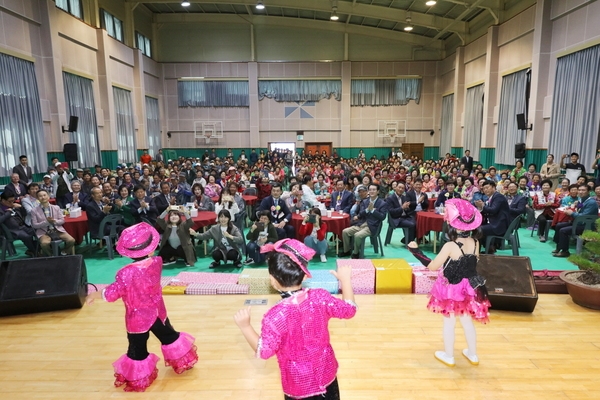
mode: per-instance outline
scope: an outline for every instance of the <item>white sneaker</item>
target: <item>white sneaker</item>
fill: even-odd
[[[454,367],[455,365],[454,357],[448,357],[444,351],[436,351],[434,354],[435,358],[444,364],[450,367]]]
[[[462,351],[463,356],[473,365],[479,365],[478,357],[476,355],[470,356],[467,348]]]
[[[321,254],[320,257],[320,261],[323,263],[327,262],[327,258],[326,258],[325,254]]]

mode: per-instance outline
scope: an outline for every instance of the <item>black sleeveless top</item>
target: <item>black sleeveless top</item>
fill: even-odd
[[[477,274],[476,268],[478,260],[476,253],[465,254],[462,249],[463,243],[457,242],[453,242],[461,249],[462,256],[455,260],[449,257],[445,263],[443,270],[443,274],[450,284],[456,285],[460,283],[464,278],[468,279],[470,284],[473,289],[477,289],[485,284],[485,279]],[[475,244],[477,247],[477,240],[475,240]]]

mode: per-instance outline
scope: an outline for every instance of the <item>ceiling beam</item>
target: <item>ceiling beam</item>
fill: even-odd
[[[359,3],[342,2],[338,2],[338,14],[347,15],[353,15],[396,22],[404,22],[409,14],[406,10]],[[453,19],[411,11],[410,14],[412,24],[416,26],[420,26],[438,30],[446,29],[448,31],[463,34],[468,34],[468,24],[462,21],[458,22]],[[278,7],[331,13],[331,6],[328,1],[318,0],[268,0],[267,7]],[[256,0],[191,0],[197,4],[231,4],[255,7]],[[124,0],[127,2],[139,2],[147,4],[156,3],[180,3],[182,0]],[[486,0],[486,3],[494,3],[498,0]]]
[[[417,46],[421,46],[436,50],[443,50],[443,44],[441,40],[432,40],[431,38],[402,32],[355,25],[346,25],[335,22],[271,16],[255,15],[251,16],[230,14],[214,14],[192,13],[187,14],[179,13],[170,13],[168,14],[154,14],[153,22],[161,24],[174,24],[189,23],[193,24],[204,23],[231,24],[243,24],[259,26],[273,26],[295,28],[326,30],[336,32],[361,35],[397,41]]]

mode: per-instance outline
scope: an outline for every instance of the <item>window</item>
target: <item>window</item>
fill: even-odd
[[[102,28],[106,30],[109,36],[124,43],[123,26],[123,22],[105,10],[101,9],[101,20]]]
[[[83,14],[81,0],[56,0],[56,6],[61,9],[78,18],[83,20]]]
[[[138,32],[136,32],[136,44],[137,48],[141,50],[143,54],[147,56],[147,57],[151,57],[151,43],[150,39]]]

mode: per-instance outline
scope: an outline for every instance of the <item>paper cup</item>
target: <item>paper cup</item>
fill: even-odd
[[[327,217],[331,218],[332,216],[332,210],[327,210]]]

